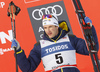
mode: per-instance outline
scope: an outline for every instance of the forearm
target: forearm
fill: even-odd
[[[19,53],[17,52],[18,54],[17,54],[17,62],[20,68],[23,72],[33,72],[37,67],[40,61],[38,61],[38,63],[37,62],[35,62],[36,60],[34,60],[34,58],[32,58],[30,54],[28,58],[27,59],[23,49],[21,53]],[[19,49],[19,52],[20,52],[21,48]],[[33,57],[34,57],[34,54]],[[35,58],[36,59],[36,58]]]

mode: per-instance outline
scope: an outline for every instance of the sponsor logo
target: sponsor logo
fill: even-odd
[[[38,30],[39,34],[40,32],[44,32],[44,29],[41,27],[40,26]],[[43,34],[40,34],[40,38],[42,39],[43,38]]]
[[[2,45],[7,44],[6,40],[8,40],[10,43],[13,38],[12,34],[12,30],[8,30],[8,34],[6,34],[6,33],[2,31],[1,33],[0,31],[0,38],[1,44],[4,44]],[[6,52],[12,51],[14,49],[8,47],[8,48],[3,49],[5,48],[0,48],[0,55],[2,55]]]
[[[68,49],[68,45],[66,43],[65,45],[61,45],[55,46],[51,48],[49,48],[45,50],[47,54],[48,53],[56,51],[63,49]]]
[[[53,14],[57,15],[59,21],[63,20],[62,19],[67,21],[65,22],[67,22],[70,29],[71,31],[71,28],[68,17],[64,4],[64,2],[62,1],[57,1],[59,2],[49,3],[51,4],[46,4],[34,7],[31,7],[27,9],[29,14],[30,18],[34,33],[35,33],[36,40],[38,41],[42,39],[43,37],[43,31],[44,33],[42,22],[43,24],[42,20],[42,16],[46,14]],[[57,22],[53,23],[56,24],[56,23]],[[72,33],[72,31],[69,32]]]
[[[14,49],[12,48],[4,48],[6,49],[0,48],[0,55],[2,55],[6,52],[12,51]]]
[[[0,8],[3,8],[5,4],[5,2],[0,2]]]
[[[54,22],[54,24],[58,25],[58,24]]]
[[[0,32],[0,36],[1,44],[5,44],[6,43],[6,39],[11,42],[11,41],[13,38],[12,34],[12,30],[8,30],[8,36],[5,32],[1,31],[3,32]]]
[[[42,9],[37,9],[33,10],[32,15],[32,17],[36,20],[41,20],[43,15],[44,15],[43,11],[45,11],[45,14],[56,14],[58,16],[60,16],[63,12],[63,8],[59,5],[55,5],[53,6],[49,6],[45,8],[46,7],[40,8]],[[60,9],[60,13],[57,14],[57,10],[55,9],[58,8]],[[36,11],[38,13],[39,17],[36,17],[35,15]],[[51,13],[50,12],[51,9]]]

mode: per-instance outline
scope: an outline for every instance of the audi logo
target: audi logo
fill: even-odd
[[[42,17],[44,15],[43,10],[45,11],[45,14],[56,14],[57,16],[60,16],[63,13],[63,8],[60,5],[48,6],[47,8],[44,7],[44,8],[41,8],[41,9],[35,9],[35,10],[33,10],[33,12],[32,12],[32,16],[35,20],[41,20],[42,19]],[[56,8],[59,8],[60,9],[60,13],[57,14],[57,9]],[[37,13],[39,17],[37,17],[35,16],[35,13]],[[52,12],[50,13],[50,12]],[[51,10],[51,11],[50,10]]]

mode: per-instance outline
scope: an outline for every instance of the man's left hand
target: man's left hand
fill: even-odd
[[[90,18],[89,17],[85,17],[84,19],[85,23],[89,25],[91,28],[92,26],[92,22]]]

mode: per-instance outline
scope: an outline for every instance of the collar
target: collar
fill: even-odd
[[[63,29],[59,27],[59,30],[58,35],[57,35],[51,39],[52,38],[49,38],[46,34],[44,30],[43,38],[44,40],[48,40],[52,42],[55,42],[66,35],[68,32],[64,30],[61,30]]]

